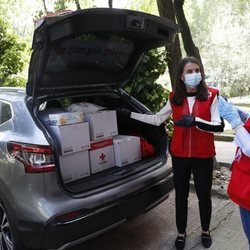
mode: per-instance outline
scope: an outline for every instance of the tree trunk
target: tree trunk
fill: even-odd
[[[181,53],[180,45],[179,36],[177,35],[173,44],[170,44],[166,46],[167,56],[167,61],[170,77],[172,89],[174,89],[174,85],[176,81],[177,68],[180,60],[182,56]],[[157,3],[160,16],[164,17],[173,21],[176,22],[175,17],[175,12],[173,2],[172,0],[157,0]]]
[[[185,15],[183,8],[184,2],[184,0],[174,0],[175,13],[177,21],[182,30],[181,33],[184,48],[188,56],[193,56],[200,60],[202,67],[203,67],[202,61],[200,55],[199,50],[195,45],[193,41],[190,29],[187,21]]]
[[[75,0],[75,2],[77,10],[81,10],[81,6],[80,5],[79,0]]]
[[[109,8],[112,8],[113,6],[113,0],[109,0]]]
[[[46,1],[44,0],[42,0],[44,8],[44,13],[45,11],[46,15],[48,15],[48,11],[46,5]]]

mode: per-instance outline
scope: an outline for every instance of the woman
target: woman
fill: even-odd
[[[224,98],[220,97],[219,100],[219,111],[222,117],[228,121],[231,126],[235,131],[235,136],[234,140],[238,147],[235,159],[232,165],[232,173],[230,181],[228,187],[228,192],[229,196],[235,203],[239,205],[241,218],[242,223],[244,231],[247,237],[250,250],[250,119],[249,114],[245,113],[241,110],[237,110],[233,105],[227,102]],[[241,171],[241,169],[245,171]],[[246,180],[246,182],[243,181]]]
[[[176,249],[183,249],[185,246],[188,208],[189,183],[192,171],[193,174],[195,187],[199,202],[199,206],[202,231],[202,242],[204,247],[208,248],[213,244],[209,230],[212,206],[211,203],[211,192],[213,168],[213,158],[215,154],[214,137],[213,132],[219,132],[223,131],[223,126],[219,115],[217,99],[217,90],[208,88],[204,80],[204,73],[200,71],[202,68],[198,60],[193,57],[187,57],[182,59],[178,67],[177,78],[174,91],[170,93],[170,97],[166,105],[157,113],[153,115],[142,114],[131,112],[130,117],[153,125],[160,125],[168,118],[170,114],[173,114],[174,128],[170,148],[172,159],[174,178],[174,183],[176,198],[176,222],[178,233],[175,243]]]

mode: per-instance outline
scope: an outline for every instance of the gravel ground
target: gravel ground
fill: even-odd
[[[222,166],[222,167],[219,168],[221,169],[215,169],[214,174],[214,178],[213,176],[214,182],[214,184],[219,185],[225,185],[223,186],[227,185],[230,179],[231,172],[229,168],[227,167]]]

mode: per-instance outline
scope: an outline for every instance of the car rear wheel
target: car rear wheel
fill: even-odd
[[[27,248],[25,248],[21,242],[15,227],[16,223],[14,223],[14,217],[10,215],[9,210],[8,212],[2,201],[0,201],[0,250],[27,250]]]
[[[5,209],[1,203],[0,205],[0,224],[1,222],[0,231],[0,249],[3,250],[10,250],[14,249],[13,244],[12,232],[9,220],[7,215]]]

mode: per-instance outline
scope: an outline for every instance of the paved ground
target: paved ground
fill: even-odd
[[[117,228],[96,238],[77,246],[70,249],[72,250],[159,250],[170,250],[174,249],[174,242],[176,235],[174,200],[174,190],[170,195],[168,199],[149,212],[140,216]],[[213,239],[213,244],[210,250],[247,250],[248,246],[241,224],[238,207],[227,198],[225,185],[214,185],[213,190],[213,211],[211,223],[211,232]],[[200,242],[200,234],[201,230],[200,225],[196,194],[191,191],[189,201],[189,209],[188,226],[187,231],[188,235],[185,249],[193,249],[197,250],[204,249]],[[231,142],[216,142],[217,161],[228,163],[232,161],[234,153],[235,147]],[[224,172],[229,171],[227,168],[222,167]]]
[[[174,192],[172,192],[167,200],[154,209],[105,234],[89,241],[76,247],[72,248],[72,250],[136,250],[170,250],[174,249],[174,242],[176,235],[174,208]],[[211,224],[211,232],[213,239],[213,244],[210,250],[247,250],[247,244],[240,221],[238,207],[228,200],[214,196],[213,199],[213,214]],[[191,191],[189,202],[189,212],[187,233],[188,233],[185,249],[193,249],[197,250],[204,249],[200,242],[200,232],[201,232],[197,202],[195,194]]]
[[[235,153],[236,147],[236,146],[233,142],[219,141],[215,141],[216,153],[216,158],[218,162],[222,163],[226,163],[230,164],[233,161]]]

